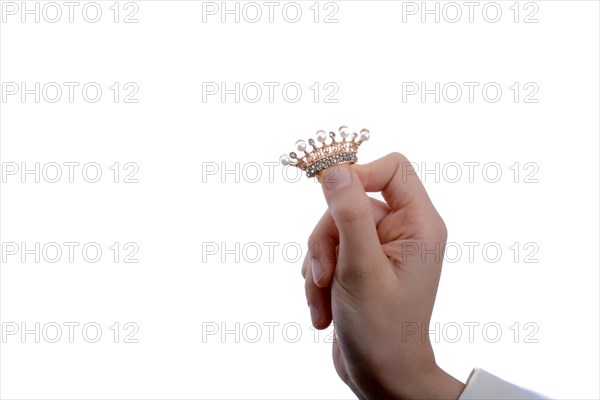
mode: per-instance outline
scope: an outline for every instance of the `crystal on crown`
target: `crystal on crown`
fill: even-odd
[[[323,170],[329,167],[340,164],[352,164],[358,161],[357,156],[357,151],[362,142],[369,140],[370,136],[370,132],[366,129],[362,129],[359,133],[355,132],[351,133],[347,126],[341,126],[339,129],[339,136],[342,140],[335,140],[338,135],[334,132],[330,132],[329,135],[323,130],[319,130],[316,135],[316,141],[313,139],[308,139],[308,143],[303,140],[297,140],[296,147],[298,153],[294,152],[280,156],[280,163],[285,166],[289,165],[294,166],[304,171],[309,178],[313,177]]]

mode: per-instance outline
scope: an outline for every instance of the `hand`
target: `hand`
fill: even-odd
[[[428,334],[429,324],[438,286],[447,234],[445,225],[407,159],[397,152],[366,165],[336,166],[322,172],[320,179],[328,208],[309,238],[309,251],[302,268],[312,322],[316,328],[325,329],[334,321],[336,337],[333,346],[333,359],[337,373],[359,398],[374,399],[401,398],[458,398],[465,386],[437,366]],[[368,197],[365,192],[381,192],[386,203]]]

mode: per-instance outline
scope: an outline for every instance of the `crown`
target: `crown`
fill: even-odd
[[[362,129],[360,133],[355,132],[351,134],[347,126],[342,126],[338,129],[341,140],[337,141],[335,132],[330,132],[329,135],[323,130],[319,130],[316,135],[316,141],[322,144],[318,147],[314,139],[308,139],[308,144],[303,140],[297,140],[296,146],[299,153],[304,153],[299,155],[295,152],[282,155],[279,160],[281,164],[285,166],[289,165],[294,166],[306,172],[307,177],[311,178],[317,175],[321,171],[332,166],[342,164],[353,164],[358,161],[357,154],[359,146],[370,138],[370,132],[366,129]],[[328,136],[332,140],[328,143]]]

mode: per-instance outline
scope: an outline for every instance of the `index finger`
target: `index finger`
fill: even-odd
[[[381,192],[384,198],[392,210],[396,211],[409,205],[414,204],[431,206],[431,201],[422,183],[417,175],[408,159],[402,154],[396,152],[387,155],[370,163],[361,165],[356,164],[352,166],[359,177],[366,192]]]

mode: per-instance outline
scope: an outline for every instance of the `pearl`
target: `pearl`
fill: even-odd
[[[300,152],[305,152],[307,147],[306,142],[302,140],[298,140],[296,143],[297,150]]]
[[[370,132],[366,129],[362,129],[360,133],[361,139],[363,141],[368,141],[370,137]]]
[[[344,139],[345,139],[350,136],[350,131],[347,126],[342,126],[339,128],[340,136]]]
[[[285,154],[281,156],[279,160],[282,165],[285,166],[289,165],[291,162],[291,161],[290,157],[286,154]]]
[[[321,130],[317,132],[317,140],[322,143],[324,143],[327,139],[327,135],[325,131]]]

